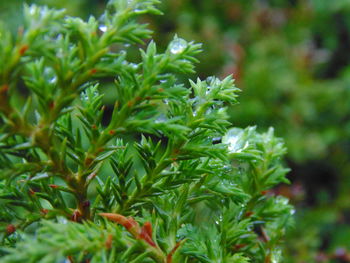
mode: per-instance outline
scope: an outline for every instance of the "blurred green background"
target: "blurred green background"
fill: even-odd
[[[289,150],[287,162],[292,169],[289,175],[292,185],[275,188],[274,192],[287,196],[297,208],[295,228],[288,233],[284,262],[350,262],[350,139],[350,0],[163,0],[160,9],[166,14],[162,16],[148,16],[141,18],[155,31],[154,38],[160,49],[165,49],[168,44],[176,33],[184,39],[203,43],[203,51],[199,58],[201,62],[197,67],[197,73],[202,79],[211,75],[224,76],[231,74],[235,77],[237,86],[241,89],[240,103],[229,110],[233,126],[244,127],[256,124],[261,131],[273,126],[278,136],[284,138]],[[99,16],[103,10],[107,1],[99,0],[40,0],[34,1],[12,0],[6,1],[0,0],[0,19],[8,23],[14,32],[21,21],[21,10],[24,2],[43,4],[54,7],[67,9],[68,13],[86,18],[91,14]]]

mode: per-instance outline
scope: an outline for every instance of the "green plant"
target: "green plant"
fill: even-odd
[[[273,130],[260,134],[252,127],[246,129],[230,128],[226,111],[228,105],[235,103],[238,90],[230,77],[220,80],[214,77],[190,82],[188,87],[178,81],[179,74],[194,73],[195,54],[200,51],[200,45],[175,36],[164,52],[157,52],[155,43],[150,41],[145,50],[141,48],[139,57],[129,58],[129,45],[143,47],[143,39],[149,39],[151,32],[142,24],[137,23],[135,17],[147,13],[160,14],[156,8],[157,0],[114,0],[109,3],[105,12],[98,21],[92,16],[87,22],[65,15],[64,11],[35,6],[26,6],[24,10],[25,25],[13,36],[3,24],[0,29],[0,122],[0,184],[1,262],[222,262],[280,262],[284,231],[292,222],[293,209],[285,197],[273,195],[269,189],[282,182],[287,182],[285,175],[288,171],[280,160],[286,151],[281,140],[274,137]],[[115,100],[111,115],[106,114],[101,89],[113,95]]]
[[[154,38],[160,46],[165,45],[175,31],[184,37],[204,41],[205,45],[199,58],[202,62],[197,69],[197,74],[204,77],[210,74],[233,74],[237,81],[236,83],[243,91],[239,100],[241,105],[236,105],[229,110],[230,120],[235,126],[257,125],[261,129],[273,126],[277,134],[283,136],[288,150],[287,158],[292,170],[290,177],[295,184],[290,188],[283,187],[283,194],[293,198],[292,202],[297,205],[296,228],[289,236],[287,248],[290,259],[286,256],[283,262],[336,262],[345,256],[336,256],[338,250],[350,250],[349,242],[343,237],[348,234],[349,214],[348,190],[349,186],[349,134],[348,107],[350,99],[349,78],[349,58],[347,50],[349,45],[349,1],[297,0],[268,0],[264,1],[226,0],[207,0],[195,1],[168,0],[163,2],[162,9],[168,15],[152,17],[152,26],[157,29]]]

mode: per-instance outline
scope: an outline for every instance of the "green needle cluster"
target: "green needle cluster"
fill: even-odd
[[[282,262],[283,238],[285,231],[292,223],[293,208],[287,198],[274,194],[273,187],[288,180],[284,177],[288,171],[281,160],[286,151],[282,141],[273,135],[273,129],[261,134],[252,127],[244,129],[232,128],[227,116],[227,107],[235,103],[238,91],[231,76],[221,80],[215,77],[180,82],[183,76],[194,72],[195,55],[200,52],[201,45],[175,37],[161,53],[151,39],[151,31],[137,18],[147,13],[160,14],[156,7],[158,0],[111,0],[101,18],[90,17],[87,21],[65,15],[65,10],[54,10],[33,5],[24,7],[24,24],[15,35],[8,31],[4,23],[0,27],[0,262],[120,262],[144,263],[211,262],[254,262],[269,263]],[[139,57],[131,57],[130,48],[139,48]],[[109,106],[106,100],[114,102]]]

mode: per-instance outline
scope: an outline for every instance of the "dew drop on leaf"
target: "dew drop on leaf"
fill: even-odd
[[[100,25],[99,28],[100,31],[105,32],[107,31],[107,26],[105,25]]]
[[[180,38],[176,38],[170,43],[169,48],[171,53],[174,54],[179,54],[183,52],[186,48],[187,47],[187,43],[184,39]]]
[[[281,260],[281,251],[279,250],[277,250],[272,254],[271,259],[271,263],[279,263]]]
[[[51,78],[49,82],[52,84],[55,84],[57,81],[57,77],[55,76]]]
[[[82,93],[81,96],[81,100],[84,101],[88,101],[89,99],[88,95],[84,93]]]
[[[165,115],[164,114],[160,114],[162,115],[159,115],[157,119],[156,118],[155,123],[163,123],[167,121],[167,119]]]
[[[212,137],[212,142],[213,144],[217,144],[221,143],[222,139],[222,137],[214,137],[213,139]]]
[[[36,13],[36,7],[33,5],[29,7],[29,12],[32,16],[33,15]]]
[[[132,67],[131,68],[135,70],[138,69],[138,64],[134,63],[133,63],[128,64]]]
[[[238,153],[245,149],[249,146],[249,142],[245,140],[244,139],[244,134],[243,130],[234,128],[235,129],[231,129],[223,139],[223,142],[228,144],[228,148],[229,152],[234,153]]]

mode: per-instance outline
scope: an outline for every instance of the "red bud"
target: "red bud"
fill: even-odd
[[[234,244],[234,249],[237,250],[238,250],[245,247],[247,244],[236,244],[235,246]]]
[[[152,239],[152,228],[150,222],[146,222],[144,226],[142,227],[141,232],[139,238],[142,239],[147,242],[147,243],[153,247],[156,247],[156,245]]]
[[[44,208],[39,211],[44,215],[46,215],[48,213],[48,209],[44,209]]]
[[[22,48],[19,49],[19,53],[21,56],[25,54],[24,53],[28,50],[29,46],[28,45],[24,45],[20,47]]]
[[[94,75],[97,71],[97,70],[98,69],[94,68],[90,70],[90,75]]]
[[[88,157],[86,157],[84,163],[86,166],[90,165],[92,163],[93,159],[94,158]]]
[[[132,107],[134,104],[134,102],[132,101],[128,101],[127,105],[128,107]]]
[[[253,215],[253,212],[251,211],[249,211],[245,213],[245,217],[249,217]]]
[[[81,217],[81,214],[79,210],[75,210],[72,215],[71,218],[71,220],[75,222],[79,222]]]
[[[152,237],[152,231],[153,233],[152,229],[152,226],[150,222],[146,222],[143,226],[143,227],[149,236]]]
[[[11,234],[15,232],[16,231],[16,227],[12,224],[9,224],[6,228],[6,232],[7,234]]]
[[[119,214],[109,213],[101,213],[98,215],[105,217],[110,220],[122,225],[128,230],[132,229],[134,227],[138,226],[138,223],[132,218],[126,218],[126,217]]]
[[[108,250],[110,250],[112,248],[112,244],[113,238],[112,234],[109,234],[106,240],[105,245]]]
[[[54,109],[55,105],[55,103],[56,102],[52,101],[49,103],[49,107],[51,110]]]
[[[9,89],[9,85],[5,84],[3,84],[0,89],[0,93],[7,93]]]
[[[176,243],[175,247],[173,248],[167,256],[167,259],[166,263],[172,263],[173,256],[176,251],[180,246],[180,245],[186,241],[187,240],[183,240],[181,241]]]

